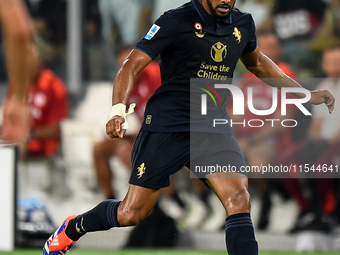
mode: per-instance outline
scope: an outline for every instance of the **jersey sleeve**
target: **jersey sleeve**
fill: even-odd
[[[253,52],[256,48],[257,47],[256,30],[254,21],[251,15],[250,16],[250,21],[249,19],[250,26],[249,35],[249,39],[243,51],[243,53],[249,53]]]
[[[165,13],[152,25],[150,29],[147,33],[137,44],[135,48],[142,51],[147,54],[153,59],[154,59],[161,53],[171,45],[175,39],[175,25],[176,23],[173,18],[171,14]]]

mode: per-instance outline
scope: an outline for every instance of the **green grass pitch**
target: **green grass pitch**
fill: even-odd
[[[226,255],[226,251],[207,251],[189,250],[173,249],[165,250],[155,249],[151,249],[129,250],[131,249],[123,250],[85,250],[75,249],[67,254],[74,255]],[[0,252],[1,255],[31,255],[42,254],[42,249],[18,249],[12,252]],[[300,255],[304,253],[292,252],[264,251],[259,253],[259,255]],[[340,252],[311,252],[305,254],[312,255],[331,255],[340,254]]]

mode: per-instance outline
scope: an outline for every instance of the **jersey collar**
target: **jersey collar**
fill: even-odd
[[[232,23],[232,19],[231,12],[229,14],[226,18],[219,20],[216,19],[206,12],[206,11],[203,7],[199,2],[198,0],[192,0],[192,2],[195,8],[199,15],[202,19],[207,25],[210,25],[216,22],[217,21],[221,21],[227,24],[231,24]]]

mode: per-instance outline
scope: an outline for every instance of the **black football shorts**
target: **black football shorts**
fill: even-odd
[[[135,185],[152,189],[158,189],[166,187],[170,185],[169,176],[180,170],[186,166],[199,178],[205,183],[204,176],[209,173],[203,170],[214,167],[216,172],[219,168],[224,171],[232,166],[237,173],[241,167],[246,165],[244,157],[240,148],[234,136],[220,133],[176,132],[172,133],[163,133],[140,131],[134,143],[132,153],[132,169],[129,183]],[[196,170],[202,170],[199,174]]]

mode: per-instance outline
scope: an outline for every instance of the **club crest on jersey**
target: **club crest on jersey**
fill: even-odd
[[[154,23],[148,32],[145,36],[144,38],[148,40],[151,40],[156,34],[160,29],[161,27],[155,24]]]
[[[202,29],[203,29],[201,24],[198,22],[196,22],[194,26],[196,30],[198,30],[198,32],[196,31],[195,33],[197,37],[202,38],[205,36],[205,32],[202,31]]]
[[[211,58],[216,62],[222,62],[227,55],[227,46],[220,42],[218,42],[214,44],[211,49]]]
[[[242,35],[240,31],[237,27],[234,27],[234,31],[233,34],[235,37],[237,42],[240,43],[241,41]]]
[[[137,176],[139,180],[143,175],[144,174],[146,169],[145,164],[146,163],[142,163],[139,167],[137,167],[138,172]]]

